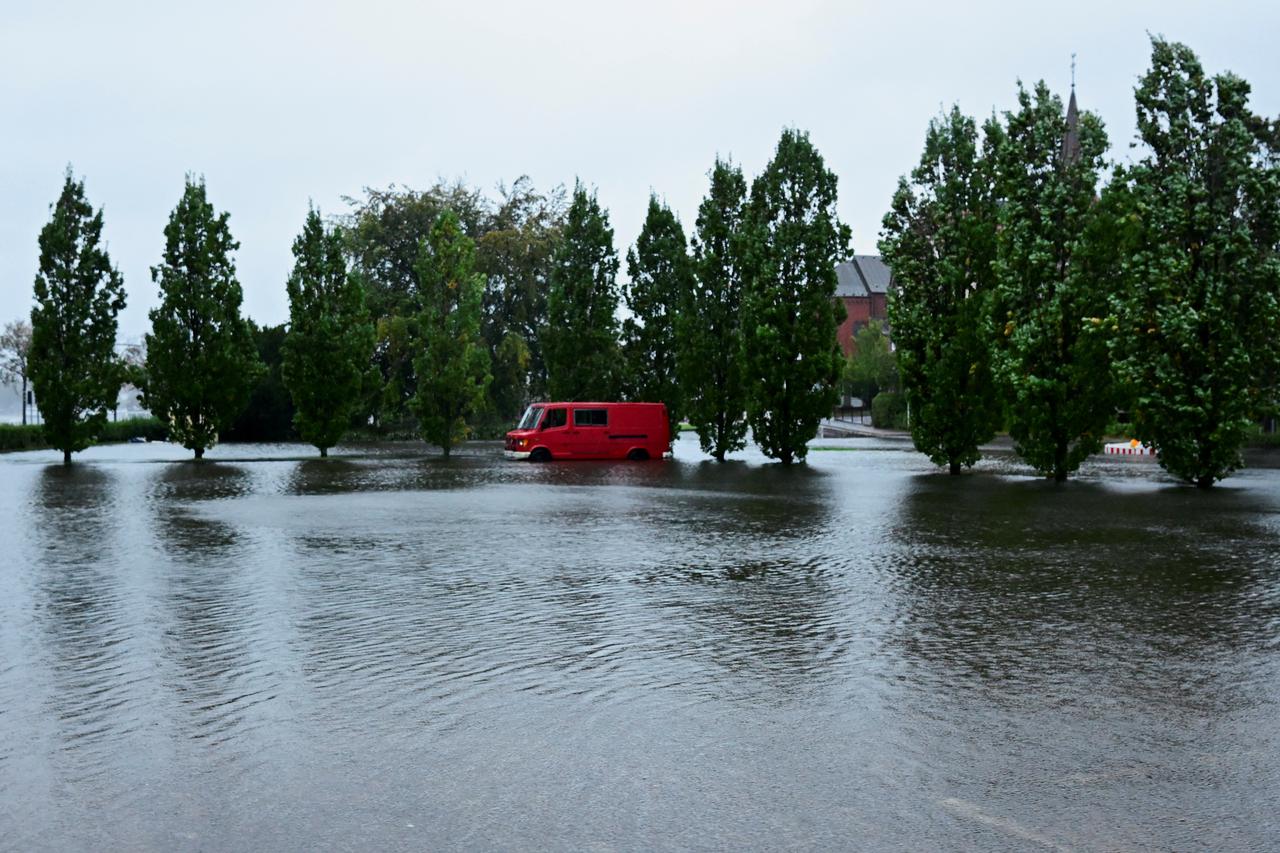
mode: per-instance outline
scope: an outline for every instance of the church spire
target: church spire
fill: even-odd
[[[1079,135],[1079,117],[1075,91],[1075,76],[1076,56],[1073,52],[1071,64],[1071,90],[1066,118],[1066,130],[1062,141],[1061,154],[1061,160],[1064,167],[1077,163],[1081,157],[1081,149]]]

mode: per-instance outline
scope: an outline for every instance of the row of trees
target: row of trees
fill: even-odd
[[[683,416],[697,430],[703,449],[719,459],[744,445],[748,427],[762,451],[786,464],[802,459],[821,419],[832,411],[842,362],[834,332],[841,316],[835,301],[835,264],[848,253],[849,233],[835,215],[837,181],[805,133],[784,130],[772,160],[748,188],[741,169],[720,159],[711,170],[709,191],[700,206],[691,241],[673,212],[653,196],[639,238],[627,257],[628,285],[620,290],[616,281],[619,265],[606,211],[581,186],[576,189],[550,279],[544,353],[551,397],[566,400],[627,398],[665,401],[674,425]],[[627,307],[627,320],[618,323],[619,299]]]
[[[1005,422],[1020,454],[1038,471],[1062,481],[1100,447],[1105,429],[1121,410],[1131,417],[1133,435],[1154,447],[1165,469],[1204,488],[1236,470],[1246,433],[1276,400],[1280,354],[1280,123],[1267,121],[1248,110],[1249,85],[1233,74],[1207,75],[1190,48],[1154,38],[1151,67],[1135,90],[1142,157],[1131,166],[1115,166],[1104,186],[1108,141],[1101,120],[1052,94],[1043,83],[1019,91],[1017,109],[979,125],[956,109],[931,123],[919,166],[899,183],[879,245],[898,282],[890,313],[915,446],[955,474],[978,459],[978,448]]]
[[[561,191],[540,195],[522,178],[494,204],[460,184],[425,191],[368,191],[346,216],[328,224],[312,209],[293,247],[295,266],[286,284],[291,310],[277,377],[292,398],[294,428],[324,455],[357,422],[385,429],[410,421],[446,454],[480,421],[510,421],[531,398],[663,400],[675,422],[686,415],[717,459],[743,445],[748,425],[765,452],[787,463],[805,457],[805,444],[834,402],[841,361],[835,341],[834,264],[847,252],[848,230],[835,218],[836,180],[804,133],[786,130],[768,167],[750,186],[734,164],[717,160],[690,244],[675,213],[652,196],[642,233],[626,258],[630,283],[622,288],[608,213],[580,183],[567,204]],[[69,172],[50,221],[41,232],[29,372],[46,422],[45,437],[69,459],[97,435],[125,380],[140,388],[142,402],[197,459],[228,430],[267,371],[258,350],[265,334],[244,318],[228,214],[214,210],[202,181],[190,177],[166,227],[163,257],[150,273],[161,294],[143,347],[130,363],[115,354],[117,316],[125,304],[123,281],[101,241],[102,215],[85,198],[84,185]]]

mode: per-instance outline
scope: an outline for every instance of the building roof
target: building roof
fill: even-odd
[[[855,255],[853,260],[857,267],[867,288],[870,293],[887,293],[892,285],[892,277],[890,269],[878,255]]]
[[[871,255],[856,255],[849,261],[840,263],[836,265],[837,280],[837,297],[866,297],[872,294],[886,294],[892,285],[892,277],[889,269],[879,256]]]
[[[840,297],[865,297],[869,295],[866,285],[852,262],[844,262],[836,264],[837,284],[836,295]]]

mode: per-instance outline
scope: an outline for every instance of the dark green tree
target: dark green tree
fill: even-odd
[[[231,442],[282,442],[297,439],[294,427],[295,406],[283,381],[283,352],[287,334],[286,324],[271,326],[259,326],[251,318],[247,322],[262,368],[250,392],[248,402],[226,430],[221,432],[220,439]]]
[[[76,181],[68,168],[61,195],[53,207],[53,217],[39,234],[39,268],[35,281],[28,369],[39,409],[43,417],[46,442],[64,453],[64,463],[70,464],[71,454],[90,446],[106,423],[108,409],[114,409],[122,382],[122,370],[114,352],[118,314],[125,305],[123,278],[111,263],[101,238],[103,223],[102,210],[95,211],[86,199],[83,181]]]
[[[344,436],[361,405],[362,391],[374,347],[374,329],[366,309],[361,277],[349,275],[340,234],[326,230],[317,210],[311,209],[302,232],[293,243],[295,266],[286,284],[290,303],[290,328],[283,347],[282,377],[296,407],[293,422],[302,439],[316,446],[322,457]]]
[[[854,335],[854,348],[845,365],[844,378],[856,391],[859,397],[865,401],[872,401],[881,391],[892,391],[898,384],[897,352],[891,348],[887,329],[879,321],[871,321]]]
[[[711,173],[709,192],[700,205],[691,248],[696,283],[677,321],[677,366],[688,420],[697,431],[702,450],[722,462],[726,454],[745,447],[746,423],[746,394],[742,376],[742,319],[745,217],[747,186],[740,168],[718,157]]]
[[[788,465],[807,456],[807,442],[815,436],[820,420],[829,414],[837,400],[843,360],[835,332],[844,314],[836,300],[836,264],[848,254],[849,230],[836,217],[837,180],[805,133],[789,128],[782,133],[774,158],[753,184],[748,211],[748,274],[744,292],[743,345],[744,376],[748,394],[748,419],[754,440],[766,454]]]
[[[983,149],[975,122],[955,108],[930,123],[921,160],[909,177],[901,179],[884,222],[879,248],[896,281],[888,307],[902,384],[910,414],[909,428],[916,448],[954,475],[979,460],[978,447],[993,437],[1001,419],[1000,402],[991,370],[986,318],[994,280],[997,211],[992,144],[1001,137],[997,133]]]
[[[547,394],[547,374],[540,335],[547,322],[547,295],[555,254],[561,242],[567,207],[563,187],[557,186],[548,193],[537,192],[527,177],[520,177],[509,187],[500,187],[500,199],[489,223],[490,230],[476,240],[476,270],[486,276],[485,315],[482,331],[492,354],[496,372],[489,391],[497,413],[504,421],[517,417],[530,399],[537,399]],[[513,354],[511,337],[514,333],[523,341],[529,357],[520,373],[497,369],[500,362]],[[517,363],[507,358],[507,367]],[[499,351],[505,344],[506,354]]]
[[[676,322],[682,306],[687,304],[693,292],[692,267],[682,226],[673,212],[651,194],[645,221],[635,246],[626,256],[630,283],[624,290],[624,300],[630,314],[623,322],[622,337],[626,393],[632,400],[666,403],[672,437],[676,435],[684,408],[682,391],[677,372]]]
[[[361,277],[365,287],[368,307],[375,320],[393,316],[412,316],[420,307],[417,298],[419,283],[417,268],[420,244],[443,212],[450,209],[457,216],[465,233],[476,240],[490,229],[492,218],[491,204],[480,191],[459,182],[440,182],[428,189],[420,191],[394,185],[384,189],[365,188],[363,197],[345,199],[352,210],[340,220],[339,232],[350,255],[352,269]]]
[[[618,395],[620,382],[617,309],[620,296],[616,279],[619,263],[607,214],[600,206],[595,195],[578,183],[575,188],[561,243],[556,252],[547,299],[548,321],[540,335],[547,367],[549,396],[557,400],[612,400]]]
[[[490,377],[488,352],[479,333],[483,310],[484,277],[474,271],[475,244],[462,230],[460,221],[448,210],[440,216],[420,250],[418,266],[421,312],[419,316],[422,350],[414,365],[418,385],[413,405],[424,439],[440,446],[445,457],[449,457],[452,447],[468,435],[467,419],[483,404]]]
[[[1231,73],[1209,76],[1187,46],[1153,38],[1151,67],[1136,89],[1138,133],[1147,153],[1115,183],[1123,185],[1135,237],[1124,264],[1126,286],[1119,295],[1112,343],[1118,374],[1134,392],[1131,407],[1134,435],[1157,449],[1161,465],[1182,479],[1207,488],[1242,465],[1239,449],[1256,419],[1275,403],[1280,355],[1280,158],[1280,126],[1253,113],[1248,106],[1249,84]]]
[[[509,428],[510,422],[517,418],[530,399],[530,381],[532,353],[524,338],[517,331],[509,331],[495,348],[492,360],[493,380],[490,385],[490,394],[493,410],[502,429]]]
[[[416,323],[421,306],[417,267],[420,245],[442,212],[450,209],[459,217],[464,231],[475,240],[492,228],[492,205],[481,192],[458,181],[451,183],[442,182],[422,191],[392,185],[385,189],[365,189],[363,197],[346,199],[352,210],[340,220],[338,228],[349,256],[351,271],[365,289],[367,306],[375,323],[375,350],[373,362],[380,375],[380,382],[366,382],[364,415],[371,418],[376,429],[402,425],[410,418],[411,403],[417,390],[413,364],[418,348]]]
[[[1100,450],[1106,426],[1114,414],[1116,400],[1105,339],[1086,330],[1091,319],[1106,313],[1112,283],[1089,240],[1104,209],[1096,203],[1097,184],[1108,143],[1101,121],[1092,113],[1076,111],[1074,92],[1067,111],[1042,81],[1030,92],[1019,85],[1018,111],[1006,113],[1004,131],[996,146],[997,188],[1001,202],[996,260],[997,284],[993,301],[994,371],[1006,395],[1010,434],[1020,455],[1040,473],[1061,482],[1090,455]],[[988,135],[999,133],[991,122]]]
[[[249,326],[240,314],[242,294],[231,255],[239,246],[230,233],[227,213],[216,214],[207,197],[204,181],[187,177],[183,195],[164,230],[165,244],[162,263],[152,268],[152,279],[159,285],[161,304],[150,312],[152,330],[146,337],[146,383],[142,398],[144,406],[168,425],[170,438],[193,451],[197,460],[216,443],[220,432],[227,429],[244,408],[262,370]]]

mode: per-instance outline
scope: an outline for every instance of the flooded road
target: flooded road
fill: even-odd
[[[168,445],[96,447],[68,470],[49,452],[0,457],[0,850],[27,850],[826,849],[1130,850],[1275,849],[1280,820],[1280,470],[1247,470],[1208,494],[1174,485],[1148,462],[1096,462],[1063,487],[1031,478],[1007,457],[985,460],[974,475],[950,479],[898,444],[851,439],[787,471],[750,452],[723,466],[704,460],[686,437],[672,463],[511,464],[487,444],[446,462],[409,446],[367,447],[323,463],[296,446],[221,445],[202,466]]]

